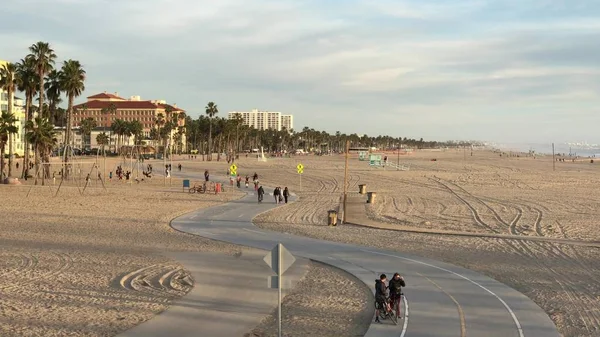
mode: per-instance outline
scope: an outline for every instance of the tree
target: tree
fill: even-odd
[[[39,81],[39,107],[42,114],[43,114],[42,107],[43,109],[44,91],[44,79],[47,74],[52,70],[55,63],[56,55],[50,45],[46,42],[39,41],[28,48],[30,52],[29,56],[34,60],[36,73],[37,73]],[[50,116],[44,116],[47,118]]]
[[[86,136],[88,141],[88,145],[89,145],[91,149],[91,131],[97,127],[97,123],[95,119],[91,117],[89,117],[81,121],[81,127],[82,133]]]
[[[108,136],[104,131],[96,136],[96,140],[97,144],[102,146],[102,151],[104,156],[105,154],[105,146],[108,145],[109,141],[109,137]]]
[[[0,115],[0,178],[3,179],[4,171],[4,153],[6,145],[8,141],[12,136],[18,132],[18,128],[14,125],[17,121],[12,113],[8,112],[2,112]],[[10,166],[9,168],[8,173],[8,177],[10,177]],[[8,164],[10,165],[10,160]]]
[[[28,121],[25,127],[26,129],[26,134],[25,136],[34,147],[36,169],[39,173],[40,161],[39,159],[46,153],[50,151],[56,144],[56,140],[52,124],[45,118],[38,116],[32,120]],[[44,184],[44,180],[47,176],[47,172],[42,175],[42,185]],[[37,184],[38,175],[36,173],[34,184]]]
[[[213,150],[212,143],[212,120],[214,116],[218,113],[218,109],[217,105],[213,102],[209,102],[206,107],[205,111],[209,118],[209,124],[208,145],[208,160],[211,161],[212,159],[212,154]]]
[[[84,81],[85,83],[86,73],[79,62],[75,60],[68,60],[63,63],[61,71],[61,76],[60,80],[62,91],[64,91],[68,97],[67,120],[67,124],[65,142],[65,149],[71,146],[71,135],[72,121],[73,105],[75,97],[79,97],[85,88]],[[68,157],[65,152],[64,161],[66,167],[67,165]],[[43,95],[43,91],[39,94]],[[68,174],[65,169],[65,174]]]
[[[8,117],[10,117],[14,120],[13,124],[18,121],[14,118],[13,109],[13,95],[17,86],[17,82],[16,65],[12,63],[8,63],[3,65],[0,69],[0,88],[6,91],[8,96]],[[9,155],[8,160],[8,178],[12,177],[12,168],[14,152],[13,145],[13,134],[17,132],[8,132]],[[4,149],[2,149],[1,155],[4,156]]]
[[[116,114],[117,110],[117,109],[114,103],[110,103],[107,107],[102,109],[101,111],[105,118],[105,121],[103,127],[105,132],[107,127],[111,126],[111,118],[108,118]],[[109,137],[109,152],[111,147],[111,145],[110,144],[112,140],[112,134],[110,134]],[[111,128],[109,128],[109,132],[113,132]]]
[[[35,58],[29,56],[17,63],[17,72],[18,90],[25,93],[25,123],[33,118],[33,109],[32,107],[33,99],[38,89],[38,83],[39,79],[36,73],[35,66]],[[29,166],[30,148],[28,139],[25,136],[24,153],[24,158],[21,176],[21,178],[25,178]]]
[[[130,134],[134,136],[134,145],[137,145],[141,144],[141,138],[143,134],[143,125],[137,120],[135,120],[128,123],[128,130]]]
[[[46,95],[49,101],[48,108],[49,106],[49,121],[56,125],[60,125],[64,126],[66,124],[65,121],[60,120],[59,115],[57,112],[57,107],[61,102],[61,86],[60,81],[61,75],[60,71],[53,70],[49,72],[44,85]]]

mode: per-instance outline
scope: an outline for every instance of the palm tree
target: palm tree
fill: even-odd
[[[68,97],[67,120],[67,126],[65,144],[65,149],[71,146],[71,137],[72,119],[73,105],[75,97],[79,97],[85,88],[84,84],[86,76],[86,72],[81,66],[80,62],[75,60],[68,60],[63,63],[61,71],[61,76],[60,80],[62,91],[64,91]],[[65,152],[64,161],[66,169],[68,158]],[[39,94],[43,95],[43,91]],[[65,175],[67,172],[65,169]]]
[[[212,154],[213,150],[212,145],[212,120],[214,116],[218,113],[218,109],[217,105],[213,102],[209,102],[206,107],[205,111],[209,118],[209,125],[208,146],[208,160],[212,162]]]
[[[96,138],[97,144],[102,146],[102,151],[105,156],[105,146],[109,143],[109,139],[108,135],[104,132],[101,133],[96,136]]]
[[[53,125],[45,118],[39,116],[32,120],[28,121],[26,125],[26,137],[34,147],[35,155],[36,169],[39,173],[39,167],[40,163],[39,159],[44,153],[49,152],[56,143],[56,139],[54,135]],[[42,174],[42,186],[44,183],[44,179],[46,178],[46,174]],[[34,184],[37,184],[38,175],[36,173]]]
[[[57,107],[61,102],[61,89],[60,78],[61,76],[60,71],[53,70],[49,72],[44,85],[46,95],[49,101],[49,121],[57,125],[59,124],[59,119],[56,111]],[[60,124],[64,125],[66,123],[62,122]]]
[[[33,99],[38,89],[38,77],[35,70],[35,60],[31,57],[27,57],[21,60],[17,65],[17,72],[18,90],[25,93],[25,122],[33,119],[33,111],[32,107]],[[25,136],[24,147],[24,158],[21,176],[21,178],[25,178],[29,166],[30,148],[28,139]]]
[[[95,119],[91,117],[89,117],[81,121],[80,125],[83,135],[87,136],[88,144],[91,149],[91,131],[95,128],[97,127],[97,123]]]
[[[134,145],[139,145],[141,142],[141,138],[143,134],[143,125],[138,120],[134,120],[134,121],[129,122],[128,129],[130,133],[130,134],[134,136]]]
[[[103,127],[104,127],[104,131],[106,131],[106,128],[110,126],[112,121],[109,117],[115,115],[117,111],[117,109],[114,103],[110,103],[107,107],[102,109],[101,112],[105,117],[105,121]],[[111,145],[110,145],[112,138],[112,134],[110,134],[109,137],[109,150],[110,152]],[[113,132],[112,131],[109,127],[109,132]]]
[[[18,121],[14,118],[13,111],[13,95],[17,86],[17,76],[16,72],[17,68],[15,64],[11,63],[5,63],[0,70],[0,88],[7,92],[8,98],[8,115],[14,119],[14,124]],[[17,132],[9,132],[8,135],[9,150],[8,165],[8,178],[12,177],[12,166],[14,153],[13,144],[13,134]],[[0,154],[4,157],[4,148]]]
[[[117,135],[117,141],[116,139],[115,149],[117,153],[121,152],[119,150],[121,146],[121,137],[124,133],[125,129],[125,123],[122,119],[117,119],[112,122],[111,127],[111,131],[115,134]]]
[[[0,116],[0,179],[3,179],[4,171],[4,153],[6,144],[11,137],[18,132],[18,128],[14,125],[17,121],[13,114],[9,112],[2,112]],[[8,173],[8,177],[10,177],[10,173],[11,171],[9,165]],[[10,166],[10,154],[9,156],[9,164]]]
[[[28,48],[30,52],[29,56],[35,61],[35,67],[39,80],[39,108],[42,115],[44,114],[42,110],[43,106],[44,92],[44,79],[47,74],[52,70],[55,63],[56,55],[50,45],[46,42],[39,41]]]

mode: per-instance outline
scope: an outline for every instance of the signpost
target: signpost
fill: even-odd
[[[297,166],[297,171],[299,175],[300,183],[300,190],[302,190],[302,179],[301,179],[304,169],[304,168],[303,164],[299,163]]]
[[[237,175],[237,166],[234,164],[233,163],[230,167],[230,175],[233,176]]]
[[[278,337],[282,336],[281,324],[282,318],[282,311],[281,307],[282,301],[282,276],[284,272],[288,270],[291,265],[295,262],[295,258],[280,242],[265,256],[264,260],[278,276],[272,276],[268,278],[268,286],[271,288],[278,288]]]

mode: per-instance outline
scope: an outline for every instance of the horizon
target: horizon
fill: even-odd
[[[108,6],[101,0],[24,1],[8,0],[3,7],[5,18],[0,24],[0,42],[4,47],[0,58],[15,63],[28,53],[27,47],[40,40],[49,42],[58,56],[57,65],[65,59],[79,59],[87,73],[86,90],[75,102],[85,102],[85,97],[102,92],[117,92],[124,97],[139,95],[144,99],[163,99],[184,109],[194,118],[203,113],[206,102],[213,101],[220,107],[219,117],[226,117],[229,111],[247,111],[256,108],[294,115],[296,130],[307,126],[332,133],[380,135],[442,141],[476,139],[489,142],[544,143],[588,142],[600,143],[595,127],[600,121],[598,112],[600,73],[597,63],[598,48],[592,43],[599,34],[600,3],[584,0],[574,1],[568,5],[535,0],[524,2],[495,0],[443,2],[391,1],[306,2],[257,0],[249,3],[233,0],[215,2],[183,0],[173,4],[158,0],[117,2]]]

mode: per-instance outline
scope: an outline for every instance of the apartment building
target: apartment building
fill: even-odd
[[[243,124],[260,130],[272,129],[280,131],[284,128],[288,130],[293,128],[293,115],[284,115],[280,112],[261,111],[257,109],[253,109],[251,112],[242,112],[234,111],[228,113],[228,119],[234,119],[236,115],[241,115],[243,122]]]

